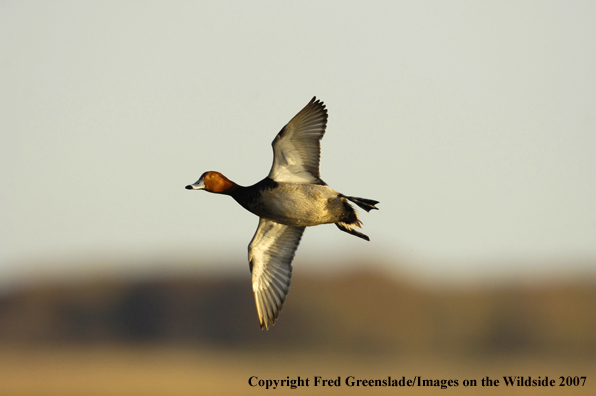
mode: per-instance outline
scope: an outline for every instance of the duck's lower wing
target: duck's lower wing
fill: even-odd
[[[283,225],[270,220],[260,218],[258,227],[248,249],[249,268],[252,274],[252,283],[261,329],[268,329],[269,325],[273,325],[277,319],[287,296],[291,282],[292,268],[291,264],[305,228]]]

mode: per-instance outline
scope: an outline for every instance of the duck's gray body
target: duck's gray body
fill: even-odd
[[[236,200],[248,210],[258,216],[272,220],[285,225],[294,226],[313,226],[324,224],[353,221],[354,211],[343,195],[325,185],[308,184],[281,182],[272,182],[276,184],[259,191],[260,196],[246,201],[240,199]]]

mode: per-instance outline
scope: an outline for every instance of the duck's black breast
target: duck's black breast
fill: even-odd
[[[279,184],[267,176],[266,178],[251,186],[247,187],[238,187],[231,195],[241,206],[253,213],[258,215],[264,211],[266,204],[263,199],[263,192],[274,190],[278,188]]]

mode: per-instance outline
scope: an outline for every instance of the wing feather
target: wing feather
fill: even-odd
[[[292,268],[291,264],[305,227],[286,226],[267,219],[261,218],[257,229],[248,249],[249,264],[252,274],[253,291],[255,295],[255,300],[261,328],[268,329],[269,325],[273,325],[278,317],[287,296],[291,282]]]
[[[272,142],[274,154],[273,164],[269,174],[270,179],[280,182],[325,184],[320,178],[320,141],[325,133],[328,116],[324,103],[314,97],[288,124],[286,124]]]

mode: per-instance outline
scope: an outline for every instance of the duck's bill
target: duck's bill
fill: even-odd
[[[204,182],[203,177],[196,182],[196,183],[189,185],[188,184],[185,188],[189,190],[201,190],[206,188]]]

